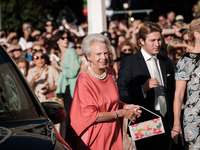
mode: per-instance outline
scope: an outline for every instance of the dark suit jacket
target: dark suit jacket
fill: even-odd
[[[155,92],[153,88],[147,92],[146,97],[145,99],[142,92],[142,85],[146,82],[148,78],[151,78],[146,64],[143,56],[140,49],[135,55],[128,56],[121,61],[120,67],[118,75],[118,87],[119,91],[120,99],[126,103],[131,104],[135,104],[143,106],[148,109],[152,111],[156,111],[154,109],[155,96]],[[169,121],[170,127],[173,123],[173,109],[174,89],[175,89],[174,84],[174,70],[170,59],[167,57],[158,54],[157,57],[159,60],[161,70],[165,88],[166,92],[167,112],[166,116],[164,117]],[[142,114],[141,119],[147,120],[149,116],[147,115]]]

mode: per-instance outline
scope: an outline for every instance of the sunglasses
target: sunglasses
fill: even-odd
[[[14,49],[9,52],[21,51],[21,49]]]
[[[68,38],[66,37],[61,37],[60,39],[64,40]]]
[[[122,49],[122,51],[128,52],[132,52],[132,49]]]
[[[80,50],[81,48],[81,46],[75,46],[75,49],[79,48]]]
[[[189,42],[189,40],[183,40],[187,45]]]
[[[38,57],[40,56],[36,56],[32,57],[36,60],[39,60],[39,57],[41,59],[45,59],[45,56],[43,54],[42,56]]]
[[[42,52],[44,50],[40,49],[32,49],[32,51],[41,51]]]
[[[165,38],[169,36],[173,37],[174,35],[175,34],[170,34],[168,35],[164,35]]]

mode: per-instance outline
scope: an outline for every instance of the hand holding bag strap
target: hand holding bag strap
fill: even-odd
[[[157,114],[149,110],[142,106],[138,106],[143,109],[156,116],[160,118],[162,117]],[[131,121],[130,120],[128,125],[130,126]]]

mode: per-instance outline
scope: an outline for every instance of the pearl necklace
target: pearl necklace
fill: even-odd
[[[96,74],[89,65],[88,68],[88,69],[93,76],[100,80],[102,80],[106,78],[107,74],[107,69],[105,67],[105,72],[101,75]]]

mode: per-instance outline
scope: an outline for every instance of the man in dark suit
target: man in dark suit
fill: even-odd
[[[123,59],[121,63],[119,72],[118,77],[118,83],[120,98],[123,101],[129,104],[134,104],[142,106],[156,113],[162,117],[163,125],[164,123],[165,133],[136,141],[136,146],[137,150],[147,150],[145,149],[160,150],[171,149],[171,139],[170,134],[171,130],[170,128],[173,122],[173,109],[174,87],[174,70],[171,61],[168,57],[159,54],[162,42],[161,38],[161,34],[162,30],[158,24],[150,22],[145,22],[141,27],[139,31],[139,41],[141,46],[141,50],[134,55],[129,56]],[[143,110],[141,117],[137,119],[138,122],[150,120],[157,117],[152,115],[148,111]],[[154,76],[154,70],[153,72],[154,65],[151,60],[152,56],[156,59],[157,65],[157,69],[160,75],[160,80]],[[163,87],[161,91],[162,95],[164,95],[164,106],[165,111],[162,113],[163,107],[159,101],[159,87]]]

